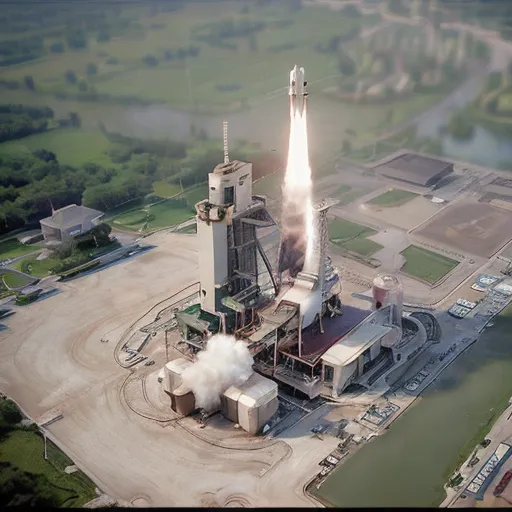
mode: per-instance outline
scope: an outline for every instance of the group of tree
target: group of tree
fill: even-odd
[[[54,113],[52,109],[48,107],[35,107],[11,104],[0,105],[0,142],[21,138],[32,134],[44,132],[48,129],[48,122],[54,118]]]
[[[43,107],[29,106],[17,104],[8,104],[4,105],[0,104],[0,143],[10,140],[20,139],[24,137],[49,130],[51,128],[50,123],[55,127],[70,127],[75,128],[81,126],[81,120],[77,113],[71,112],[67,118],[60,118],[55,120],[54,111],[49,107]]]
[[[21,470],[8,462],[0,462],[0,508],[16,506],[33,507],[54,507],[60,505],[55,493],[55,489],[46,477]],[[22,418],[21,413],[15,403],[3,396],[0,396],[0,442],[11,432],[16,429],[29,430],[36,432],[37,427],[25,427],[20,425]]]
[[[252,34],[256,34],[267,28],[267,22],[260,20],[237,20],[230,18],[226,18],[216,22],[208,23],[198,27],[193,30],[195,40],[216,47],[236,50],[237,45],[229,40],[239,38],[249,38]]]

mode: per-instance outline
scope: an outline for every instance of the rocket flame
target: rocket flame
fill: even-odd
[[[294,108],[293,99],[291,99],[290,108],[290,129],[288,158],[283,187],[282,231],[283,241],[282,239],[280,270],[288,269],[291,275],[295,275],[304,268],[309,268],[312,262],[316,235],[315,230],[312,196],[312,179],[309,159],[307,129],[307,113],[305,105],[301,116],[300,110]]]

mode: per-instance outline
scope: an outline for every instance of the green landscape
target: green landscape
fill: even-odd
[[[377,231],[341,218],[336,218],[328,221],[329,238],[333,244],[347,251],[352,252],[367,257],[382,249],[381,245],[367,238],[378,233]]]
[[[68,466],[73,466],[73,462],[50,441],[46,441],[47,458],[45,458],[45,442],[35,423],[25,427],[21,422],[23,418],[17,406],[10,399],[0,396],[0,506],[46,507],[80,507],[95,497],[95,487],[92,481],[79,470],[69,474],[64,471]]]
[[[423,280],[431,284],[434,284],[456,267],[460,263],[450,258],[417,246],[411,245],[400,253],[406,260],[401,270],[404,273]]]
[[[384,193],[370,200],[367,204],[382,207],[398,207],[403,205],[415,198],[418,197],[418,194],[409,191],[398,189],[390,189]]]

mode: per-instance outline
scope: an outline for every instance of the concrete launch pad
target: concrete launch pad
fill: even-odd
[[[298,425],[283,435],[283,439],[267,440],[258,437],[247,443],[241,443],[239,432],[223,428],[221,436],[213,430],[215,425],[201,430],[191,417],[182,422],[150,420],[134,412],[124,397],[137,398],[126,386],[126,381],[138,380],[139,370],[135,373],[120,367],[113,358],[114,344],[128,327],[156,304],[198,279],[196,236],[159,233],[145,239],[156,247],[138,257],[70,282],[57,284],[62,292],[49,300],[16,309],[16,314],[5,320],[7,329],[0,333],[0,389],[19,403],[28,415],[40,423],[61,413],[64,417],[45,428],[46,432],[101,489],[114,498],[140,506],[310,506],[315,504],[303,493],[303,485],[318,472],[318,461],[329,454],[339,441],[335,438],[311,439],[307,426]],[[158,362],[164,361],[163,333],[158,333],[146,348]],[[156,402],[149,376],[145,390],[149,402]],[[154,373],[156,365],[147,369],[148,374]],[[103,337],[111,341],[102,344]]]

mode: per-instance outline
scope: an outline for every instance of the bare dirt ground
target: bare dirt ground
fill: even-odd
[[[66,283],[59,283],[60,294],[28,306],[16,308],[16,313],[5,321],[7,329],[0,333],[0,390],[14,398],[32,418],[41,423],[60,413],[64,418],[46,427],[47,433],[104,492],[117,499],[139,506],[310,506],[314,504],[303,492],[303,485],[319,470],[318,462],[330,453],[338,441],[334,438],[312,441],[307,426],[298,425],[290,432],[283,433],[282,438],[241,447],[238,443],[231,443],[228,431],[225,446],[216,446],[207,429],[200,429],[192,419],[182,422],[148,420],[133,412],[126,401],[125,381],[138,375],[122,368],[113,360],[114,343],[129,326],[160,301],[197,280],[197,245],[195,236],[161,232],[145,239],[157,247],[137,257]],[[149,401],[158,401],[160,394],[155,389],[155,366],[146,369]],[[158,336],[151,340],[148,350],[159,363],[163,356],[162,340]],[[110,339],[110,343],[101,343],[102,336]]]
[[[510,240],[510,231],[509,227],[512,220],[512,212],[474,201],[462,201],[457,204],[445,209],[419,230],[417,234],[443,244],[451,246],[465,252],[483,257],[490,257],[495,253],[506,243]]]
[[[365,204],[359,206],[360,214],[371,217],[381,223],[383,222],[407,230],[412,229],[437,213],[440,207],[423,197],[417,197],[399,207],[379,207],[375,205]]]

